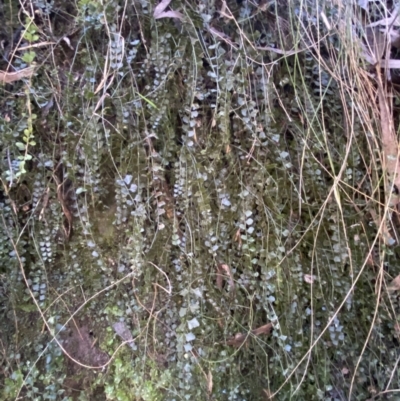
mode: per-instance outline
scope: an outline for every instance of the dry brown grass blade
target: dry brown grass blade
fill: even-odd
[[[226,344],[231,346],[238,347],[242,346],[247,340],[250,336],[247,332],[246,334],[241,333],[237,333],[237,334],[226,342]],[[262,334],[269,334],[271,331],[273,327],[272,323],[268,323],[268,324],[261,326],[258,328],[251,331],[251,334],[255,336],[259,336]]]
[[[34,66],[33,66],[23,69],[14,72],[0,71],[0,82],[3,83],[9,83],[17,81],[25,78],[29,78],[33,75],[35,68]]]

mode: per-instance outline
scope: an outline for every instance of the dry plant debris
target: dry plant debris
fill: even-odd
[[[396,291],[400,290],[400,275],[398,275],[398,276],[394,278],[387,288],[389,292],[390,291]]]
[[[0,82],[3,83],[10,83],[15,82],[21,80],[25,78],[31,78],[35,70],[35,69],[34,65],[30,67],[24,68],[20,70],[11,72],[7,71],[0,71]]]
[[[251,332],[246,334],[242,333],[238,333],[233,337],[227,340],[226,344],[235,347],[240,347],[246,343],[248,339],[252,337],[252,336],[256,336],[257,337],[263,334],[270,334],[271,331],[273,327],[272,323],[268,323],[268,324],[262,326],[256,329],[251,330]]]
[[[169,11],[165,11],[169,4],[170,4],[171,0],[162,0],[155,8],[154,13],[153,15],[155,19],[168,18],[174,18],[181,19],[183,18],[183,14],[178,11],[171,10]]]
[[[229,283],[229,291],[234,291],[235,289],[235,285],[231,271],[231,270],[227,264],[219,263],[221,264],[217,264],[216,284],[218,289],[221,290],[223,289],[223,281],[227,276]]]

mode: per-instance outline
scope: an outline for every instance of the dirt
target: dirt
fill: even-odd
[[[92,396],[96,396],[95,400],[101,400],[104,395],[104,391],[98,386],[94,386],[95,379],[98,374],[107,368],[105,366],[109,360],[108,354],[101,350],[98,345],[98,339],[92,330],[87,325],[76,323],[72,323],[66,332],[62,335],[62,344],[68,355],[65,355],[65,361],[67,368],[67,376],[64,382],[64,386],[69,396],[73,397],[73,399],[77,399],[81,391],[88,392],[88,388],[93,392]]]

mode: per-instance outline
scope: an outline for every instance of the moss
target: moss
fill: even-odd
[[[357,52],[337,26],[328,32],[326,26],[307,19],[307,4],[292,3],[264,9],[245,2],[223,6],[204,2],[170,3],[168,12],[179,10],[186,17],[154,19],[154,4],[139,0],[135,5],[112,0],[106,4],[85,0],[75,3],[57,4],[49,14],[37,2],[30,41],[18,43],[34,52],[39,67],[32,79],[0,87],[0,157],[2,190],[0,197],[0,299],[4,325],[5,399],[19,390],[24,398],[53,399],[70,396],[77,399],[154,400],[195,399],[258,400],[279,390],[279,400],[349,398],[351,382],[356,399],[370,398],[372,389],[382,391],[397,386],[396,325],[398,302],[384,291],[374,292],[379,283],[397,275],[396,251],[380,243],[370,212],[382,217],[385,203],[384,176],[375,151],[380,138],[371,138],[378,110],[362,101]],[[84,339],[92,345],[88,348],[114,356],[105,371],[95,376],[83,365],[77,374],[46,331],[62,334],[63,326],[81,327],[90,324],[99,330],[95,338],[88,333],[77,336],[71,353],[92,355],[79,350]],[[22,28],[14,1],[1,11],[11,19],[0,33],[9,36],[8,26]],[[111,329],[116,322],[124,323],[135,341],[118,349],[123,340]],[[324,3],[324,15],[347,26],[337,10]],[[56,241],[69,213],[74,234]],[[283,48],[291,43],[298,51],[305,39],[308,47],[295,54],[284,54]],[[70,196],[67,211],[59,190],[68,184]],[[273,322],[271,335],[258,335],[257,329]],[[23,53],[17,50],[11,64],[20,68]],[[395,233],[396,220],[392,216],[385,224]],[[318,31],[318,48],[308,44]],[[234,348],[236,335],[244,342]],[[69,392],[76,384],[80,391]],[[345,163],[342,177],[337,175]],[[358,365],[354,363],[364,349]],[[352,62],[337,62],[344,57]]]

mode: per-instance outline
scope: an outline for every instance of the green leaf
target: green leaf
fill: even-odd
[[[82,187],[78,187],[80,188],[77,188],[76,193],[76,195],[78,195],[82,193],[88,191],[84,188]]]
[[[25,150],[25,144],[24,144],[20,142],[16,142],[15,144],[18,148],[18,149],[22,151]]]
[[[19,306],[18,304],[18,309],[20,309],[25,312],[33,312],[37,310],[35,305],[33,304],[20,304]]]
[[[158,110],[158,107],[150,100],[144,96],[142,95],[138,92],[136,93],[140,96],[139,97],[146,101],[149,105]]]
[[[36,56],[36,53],[32,51],[28,51],[23,55],[22,59],[25,63],[30,64],[32,63]]]
[[[24,38],[30,42],[34,41],[33,40],[33,35],[29,32],[25,32],[24,37]]]

